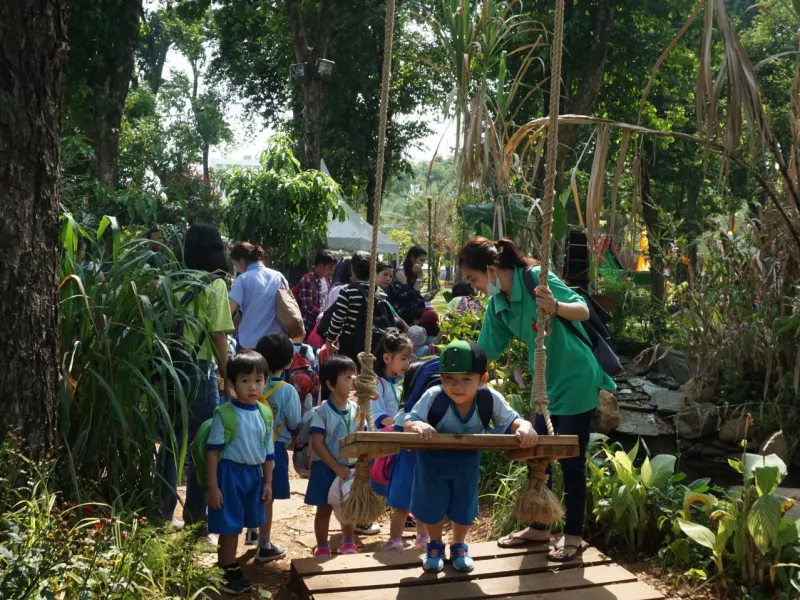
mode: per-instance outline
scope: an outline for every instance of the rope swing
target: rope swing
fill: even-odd
[[[355,381],[355,389],[359,407],[359,424],[358,431],[363,431],[366,426],[371,428],[370,401],[378,398],[377,379],[373,369],[375,357],[371,354],[376,286],[376,272],[384,164],[393,45],[394,19],[394,0],[387,0],[385,23],[385,36],[381,90],[375,191],[373,202],[373,214],[369,288],[369,297],[367,309],[365,351],[358,356],[361,370]],[[369,484],[369,455],[360,455],[357,460],[355,479],[350,493],[342,505],[342,515],[344,522],[353,524],[373,522],[385,512],[384,500],[373,491]]]
[[[556,0],[553,40],[551,46],[551,66],[549,112],[549,125],[547,133],[546,168],[544,186],[541,258],[539,285],[547,289],[549,275],[558,146],[558,119],[560,108],[560,90],[564,19],[564,0]],[[548,477],[546,470],[552,459],[543,458],[529,461],[529,474],[528,488],[518,496],[513,514],[521,523],[555,524],[563,515],[563,507],[547,485]],[[539,307],[537,318],[537,332],[534,362],[534,376],[532,394],[533,405],[537,414],[543,415],[549,436],[555,435],[549,411],[546,381],[546,365],[545,336],[550,317],[543,309]]]

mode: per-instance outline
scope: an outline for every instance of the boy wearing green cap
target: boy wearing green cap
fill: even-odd
[[[538,438],[531,423],[521,418],[497,392],[486,387],[488,376],[486,355],[476,343],[456,340],[447,345],[440,358],[441,385],[430,388],[419,400],[406,418],[404,431],[418,433],[423,439],[431,439],[437,432],[454,434],[505,433],[516,434],[522,448],[534,446]],[[444,549],[442,534],[445,517],[450,519],[452,526],[452,540],[450,551],[454,569],[469,573],[474,567],[465,539],[471,525],[478,513],[478,484],[480,460],[478,451],[417,451],[411,510],[417,520],[428,525],[431,540],[422,567],[427,571],[438,572],[443,569]],[[489,429],[489,420],[494,427]]]

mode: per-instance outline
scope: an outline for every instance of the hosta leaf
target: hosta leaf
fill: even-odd
[[[780,499],[772,495],[768,495],[758,498],[751,508],[747,518],[747,528],[757,547],[762,554],[766,554],[779,532],[781,517],[781,504]]]
[[[797,524],[799,521],[792,522],[786,519],[781,519],[778,536],[777,535],[776,546],[780,548],[794,543],[798,538],[798,529]]]
[[[736,528],[736,524],[734,520],[728,518],[724,518],[719,521],[716,540],[713,549],[715,556],[721,556],[725,550],[728,542],[734,533]]]
[[[777,489],[781,477],[778,467],[757,467],[754,469],[755,481],[756,487],[760,496],[771,494]]]
[[[681,519],[678,520],[681,529],[692,541],[713,551],[716,540],[716,535],[708,528],[702,525]]]

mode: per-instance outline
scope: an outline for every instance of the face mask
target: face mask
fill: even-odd
[[[490,276],[487,269],[487,276],[489,279],[487,286],[487,294],[489,298],[493,296],[501,293],[502,291],[499,283],[499,279],[497,279],[493,282],[491,281]]]

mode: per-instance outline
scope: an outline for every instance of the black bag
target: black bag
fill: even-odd
[[[588,320],[581,323],[586,334],[584,336],[573,322],[560,316],[556,315],[561,323],[574,335],[591,350],[604,372],[612,377],[622,372],[622,367],[614,348],[613,340],[606,326],[612,317],[591,296],[587,291],[581,288],[571,288],[585,300],[590,316]],[[536,299],[535,289],[538,284],[531,268],[524,270],[523,279],[527,289],[532,298]]]
[[[375,351],[380,340],[387,331],[391,328],[396,328],[394,317],[387,300],[381,297],[376,297],[373,318],[373,332],[371,353]],[[327,339],[327,335],[329,331],[331,322],[338,301],[325,311],[320,321],[317,329],[318,333],[323,339]],[[368,306],[368,293],[360,283],[350,284],[356,286],[361,293],[364,300],[364,307]]]

